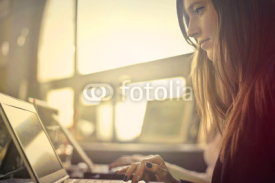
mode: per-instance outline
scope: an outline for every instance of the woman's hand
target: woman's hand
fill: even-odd
[[[166,166],[162,158],[158,155],[148,157],[140,162],[133,163],[129,166],[117,172],[117,174],[121,174],[125,173],[125,177],[124,177],[123,181],[128,181],[133,174],[132,182],[135,183],[139,181],[139,180],[143,180],[146,182],[150,181],[154,181],[170,183],[180,183],[180,180],[173,177]]]
[[[109,165],[109,169],[116,167],[130,165],[133,163],[137,162],[141,162],[144,159],[146,159],[152,156],[145,156],[137,154],[133,154],[135,155],[127,156],[129,155],[124,155],[120,157],[110,164]]]

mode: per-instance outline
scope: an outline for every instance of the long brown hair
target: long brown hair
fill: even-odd
[[[177,0],[178,19],[183,35],[187,42],[196,48],[191,73],[196,99],[198,104],[198,108],[205,126],[209,123],[212,127],[210,133],[218,129],[223,136],[221,144],[220,160],[224,159],[226,148],[230,148],[231,159],[235,154],[237,149],[242,143],[250,143],[253,135],[253,143],[259,143],[256,141],[265,138],[264,132],[267,128],[275,134],[275,86],[274,82],[275,66],[275,4],[274,0],[211,0],[218,16],[218,50],[214,58],[214,62],[208,59],[205,51],[199,48],[187,35],[186,28],[188,25],[188,19],[185,15],[183,0]]]

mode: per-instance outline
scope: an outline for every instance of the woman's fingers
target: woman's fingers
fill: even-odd
[[[120,157],[111,163],[109,165],[109,169],[120,166],[131,165],[132,163],[139,162],[145,159],[146,159],[150,160],[149,159],[154,157],[157,155],[151,155],[147,156],[136,154],[135,154],[131,156],[125,155]]]
[[[153,177],[155,181],[156,178],[161,180],[166,178],[168,172],[164,162],[162,158],[158,155],[148,157],[148,158],[141,161],[139,166],[137,166],[135,173],[135,174],[133,177],[133,182],[137,182],[138,181],[142,179],[140,178],[150,178],[151,181]],[[149,172],[149,174],[150,176],[146,175],[148,174]]]
[[[137,181],[141,180],[142,177],[137,174],[138,171],[139,173],[140,167],[140,163],[133,163],[132,165],[122,169],[116,172],[116,174],[125,174],[124,179],[122,180],[127,181],[132,177],[132,182],[139,182]],[[132,176],[133,174],[133,178]]]
[[[132,179],[132,182],[135,183],[139,181],[143,178],[146,181],[166,180],[168,176],[168,171],[162,168],[158,165],[147,161],[145,164],[140,164],[134,167],[135,171],[130,171],[135,173]]]
[[[139,173],[140,171],[140,162],[136,168],[135,172],[132,179],[132,183],[136,183],[141,180],[142,177],[141,177]]]
[[[150,181],[155,180],[156,180],[155,172],[153,173],[147,171],[145,172],[143,171],[147,169],[139,163],[134,163],[129,167],[124,169],[123,172],[126,172],[123,181],[129,181],[132,175],[132,183],[136,183],[142,179]]]
[[[148,158],[143,160],[139,163],[132,163],[131,166],[129,166],[117,172],[117,174],[125,174],[124,181],[128,181],[131,177],[133,174],[132,182],[135,183],[141,180],[142,179],[144,179],[148,181],[152,181],[159,180],[159,181],[166,180],[169,173],[167,168],[163,160],[160,156],[156,155],[152,156],[151,156]]]
[[[165,179],[168,173],[167,170],[166,170],[162,168],[158,165],[147,161],[146,163],[146,167],[145,165],[146,170],[150,172],[155,173],[158,178],[161,179]]]
[[[146,170],[152,173],[154,173],[156,180],[156,181],[161,182],[180,182],[180,180],[172,176],[172,175],[164,164],[164,166],[161,166],[157,164],[150,162],[146,162]]]
[[[131,177],[133,173],[137,171],[137,166],[138,168],[140,163],[134,163],[132,164],[131,165],[126,172],[124,177],[123,180],[124,181],[128,181]]]

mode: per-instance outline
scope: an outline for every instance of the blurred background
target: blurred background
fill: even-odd
[[[29,98],[35,98],[45,101],[59,111],[58,118],[63,125],[68,128],[87,153],[96,161],[105,163],[101,152],[110,151],[109,155],[115,158],[122,154],[139,153],[144,154],[153,153],[157,150],[168,154],[163,155],[171,158],[171,151],[178,153],[186,152],[186,158],[197,159],[202,159],[202,151],[195,147],[203,141],[200,131],[200,121],[196,111],[194,96],[189,96],[188,100],[183,100],[186,86],[192,86],[188,77],[190,73],[190,64],[193,48],[186,43],[182,35],[178,24],[176,8],[176,1],[168,0],[27,0],[0,0],[0,92],[25,100]],[[85,88],[88,84],[107,84],[113,88],[113,97],[109,100],[100,99],[96,101],[91,101],[84,97],[84,93],[93,90]],[[144,88],[149,82],[154,88],[150,94],[161,94],[160,98],[155,97],[149,99],[145,97],[137,101],[132,101],[129,94],[125,96],[121,89],[125,80],[130,89],[135,87]],[[170,91],[169,95],[165,95],[161,90],[155,91],[158,86]],[[173,92],[179,92],[181,99]],[[185,163],[186,166],[192,167],[191,163]],[[177,162],[176,156],[171,161]],[[134,92],[141,92],[137,88]],[[151,146],[147,144],[154,144],[157,146]]]

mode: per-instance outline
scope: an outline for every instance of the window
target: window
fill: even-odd
[[[75,51],[74,38],[74,0],[48,0],[45,7],[44,16],[42,24],[40,42],[38,60],[38,81],[43,82],[71,77],[72,77],[74,70],[74,55]]]
[[[175,1],[166,0],[148,0],[144,1],[130,0],[103,0],[99,1],[93,0],[80,0],[76,1],[60,0],[48,0],[45,9],[41,30],[38,64],[38,81],[40,82],[42,98],[61,110],[60,118],[63,124],[68,127],[72,126],[73,113],[78,117],[74,127],[75,135],[79,140],[88,141],[117,141],[122,142],[135,141],[141,133],[145,113],[148,101],[153,100],[164,100],[170,98],[163,93],[158,98],[144,99],[139,102],[134,102],[128,99],[122,100],[121,86],[125,80],[130,80],[126,85],[130,87],[140,86],[149,82],[157,86],[161,86],[163,82],[180,80],[181,87],[185,87],[185,79],[189,73],[188,53],[194,50],[185,42],[178,26]],[[106,84],[112,88],[114,94],[109,101],[85,101],[83,97],[84,87],[90,84]]]
[[[184,78],[167,78],[169,79],[156,80],[137,83],[132,83],[125,86],[125,92],[122,97],[126,98],[125,100],[117,103],[116,108],[116,116],[115,123],[116,127],[117,137],[119,141],[129,141],[139,137],[143,125],[145,113],[147,106],[147,101],[156,101],[154,100],[162,101],[179,97],[183,96],[183,91],[180,91],[180,89],[184,88],[185,82]]]
[[[68,127],[72,127],[73,123],[73,101],[74,93],[72,89],[73,88],[61,88],[63,89],[49,90],[47,94],[47,100],[50,105],[55,107],[60,110],[60,114],[59,115],[60,121],[64,126]]]
[[[79,60],[78,58],[79,71],[82,75],[121,67],[128,65],[151,61],[192,52],[192,49],[183,41],[181,32],[178,26],[176,11],[176,6],[174,1],[164,0],[151,0],[147,1],[129,0],[100,0],[80,0],[78,12],[78,42]]]

